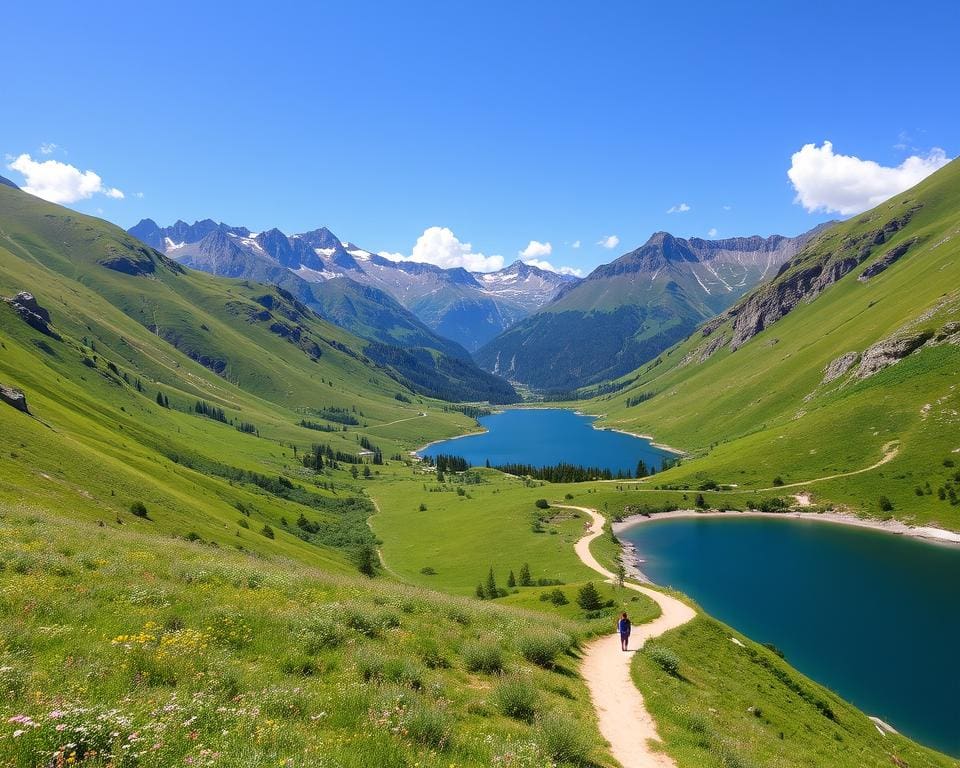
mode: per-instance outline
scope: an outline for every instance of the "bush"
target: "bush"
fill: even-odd
[[[550,506],[548,501],[544,498],[536,499],[535,506],[539,509],[548,509]]]
[[[569,636],[556,632],[548,635],[540,634],[527,634],[520,637],[517,642],[517,649],[526,660],[541,667],[550,669],[554,667],[557,656],[569,649],[572,642]]]
[[[308,677],[312,676],[318,673],[318,668],[315,662],[310,657],[301,655],[295,655],[284,658],[281,664],[281,670],[286,674],[295,676]]]
[[[305,652],[309,654],[316,654],[323,650],[335,648],[343,644],[346,638],[343,628],[330,618],[318,618],[307,623],[300,634]]]
[[[601,599],[598,591],[591,581],[578,590],[577,603],[583,610],[588,611],[598,610],[603,607]]]
[[[498,674],[504,671],[504,662],[502,650],[497,644],[489,642],[473,641],[464,644],[461,650],[461,655],[467,670],[471,672],[478,672],[490,674]]]
[[[420,573],[423,575],[436,575],[437,571],[433,567],[429,566],[426,566],[420,569]]]
[[[273,530],[271,526],[267,524],[265,524],[259,533],[269,539],[274,539],[275,535]]]
[[[404,712],[402,723],[410,739],[417,743],[439,750],[445,749],[449,744],[451,728],[451,718],[446,711],[433,704],[418,699]]]
[[[514,678],[502,681],[493,691],[493,702],[499,712],[504,715],[521,721],[530,722],[534,717],[537,697],[534,689],[530,683],[525,680]]]
[[[567,605],[569,601],[564,592],[558,588],[551,591],[547,596],[552,604],[558,606]]]
[[[893,510],[894,506],[892,502],[888,497],[884,496],[880,496],[878,501],[880,510],[884,512],[889,512]]]
[[[142,501],[134,501],[129,508],[130,513],[135,516],[142,518],[148,518],[148,512],[146,507]]]
[[[537,732],[537,739],[541,747],[551,759],[559,763],[567,763],[580,766],[590,764],[590,757],[593,747],[593,738],[591,732],[580,722],[560,713],[553,712],[543,716],[538,723]]]
[[[780,486],[784,485],[784,481],[782,477],[778,475],[774,478],[772,482],[773,486]]]
[[[662,646],[656,645],[649,645],[643,650],[663,671],[675,677],[679,677],[680,661],[679,657],[671,650]]]

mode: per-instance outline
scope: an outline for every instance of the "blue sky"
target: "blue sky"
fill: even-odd
[[[912,175],[837,161],[835,155],[849,155],[894,169],[911,156],[931,167],[960,152],[960,64],[954,52],[960,12],[956,3],[562,3],[242,3],[223,10],[192,3],[52,3],[5,6],[0,51],[5,75],[0,101],[0,173],[23,185],[25,176],[7,168],[25,153],[35,165],[53,160],[100,176],[100,186],[85,176],[85,198],[68,203],[127,227],[146,216],[163,223],[207,217],[260,229],[277,226],[290,233],[323,225],[371,250],[408,254],[427,228],[446,228],[470,257],[499,255],[509,264],[532,240],[542,244],[527,255],[586,271],[644,242],[657,229],[690,236],[798,233],[837,215],[863,205],[836,188],[850,174],[881,191]],[[809,143],[818,146],[800,173],[811,212],[794,202],[797,192],[787,175],[794,154]],[[611,235],[619,241],[609,249],[598,243]]]

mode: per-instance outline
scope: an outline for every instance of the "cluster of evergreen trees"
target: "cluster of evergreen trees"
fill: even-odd
[[[553,483],[567,483],[584,482],[594,480],[633,479],[647,477],[656,473],[656,469],[647,465],[645,461],[641,459],[638,463],[635,472],[618,470],[615,474],[608,469],[596,467],[586,467],[564,463],[550,466],[536,467],[532,465],[515,463],[495,466],[497,470],[505,473],[523,477],[528,477]]]
[[[486,579],[478,584],[474,594],[480,599],[493,599],[508,595],[508,590],[518,587],[547,586],[555,586],[563,583],[558,579],[541,578],[534,580],[531,575],[529,564],[524,562],[519,571],[519,578],[515,575],[514,571],[510,569],[505,588],[499,587],[496,580],[493,568],[489,569]]]
[[[435,466],[439,475],[449,472],[464,472],[468,470],[470,465],[465,458],[453,455],[438,454],[436,457],[427,457],[426,461],[429,466]]]
[[[655,394],[654,392],[646,391],[627,398],[626,403],[626,407],[632,407],[651,399]]]
[[[213,406],[202,400],[197,400],[194,407],[196,413],[220,422],[226,423],[227,419],[225,413],[221,407]]]
[[[346,425],[336,426],[329,424],[304,420],[300,420],[299,426],[316,431],[327,432],[332,432],[347,431]]]
[[[381,449],[370,441],[366,436],[361,436],[359,440],[361,447],[372,452],[373,455],[371,463],[375,465],[383,465],[383,457]]]
[[[358,456],[334,449],[329,444],[313,444],[310,451],[303,456],[302,462],[304,467],[320,472],[326,465],[333,469],[338,469],[339,463],[357,464],[362,462]]]

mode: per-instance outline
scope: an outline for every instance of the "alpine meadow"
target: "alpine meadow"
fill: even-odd
[[[8,9],[0,203],[0,765],[4,768],[315,768],[960,768],[960,681],[954,640],[960,629],[960,170],[957,105],[948,96],[960,67],[948,54],[960,11],[937,1],[920,18],[891,4],[797,8],[588,6],[282,3],[272,7],[74,5],[59,3]]]

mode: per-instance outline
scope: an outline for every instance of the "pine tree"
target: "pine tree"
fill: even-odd
[[[507,583],[507,588],[515,588],[517,584],[514,572],[510,570]]]
[[[368,480],[371,476],[371,471],[369,465],[364,465],[363,472],[363,477]]]
[[[648,474],[648,470],[646,464],[643,459],[640,459],[637,464],[636,475],[637,478],[645,478]]]
[[[158,391],[156,398],[156,401],[159,406],[164,407],[164,401],[162,392]]]
[[[488,576],[486,581],[485,590],[487,597],[490,599],[496,598],[499,594],[492,565],[489,570]]]
[[[520,570],[520,578],[519,580],[520,586],[532,586],[533,582],[528,563],[524,563]]]
[[[599,610],[602,606],[602,602],[598,591],[591,581],[579,589],[577,597],[577,603],[583,610],[588,611]]]
[[[478,598],[482,600],[485,599],[485,590],[483,584],[479,583],[476,588],[475,593]]]

